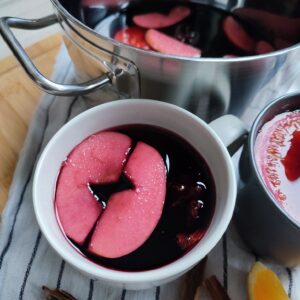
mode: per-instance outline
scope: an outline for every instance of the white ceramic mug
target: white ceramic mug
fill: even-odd
[[[92,278],[100,279],[108,284],[128,289],[141,289],[163,284],[176,278],[190,269],[209,253],[221,238],[227,228],[233,213],[236,197],[236,179],[231,159],[226,147],[245,134],[245,130],[241,122],[233,116],[224,116],[214,121],[209,125],[191,113],[179,107],[159,101],[136,99],[115,101],[97,106],[80,114],[65,125],[58,131],[48,144],[40,157],[35,173],[33,187],[33,196],[34,208],[38,223],[43,233],[50,244],[63,259]],[[73,148],[91,134],[110,128],[128,124],[145,124],[158,126],[178,134],[199,152],[210,168],[216,186],[216,200],[215,211],[210,225],[206,233],[196,246],[183,256],[173,262],[158,268],[147,271],[137,271],[131,272],[113,270],[96,264],[82,256],[66,239],[59,226],[54,207],[55,188],[57,179],[62,163]]]

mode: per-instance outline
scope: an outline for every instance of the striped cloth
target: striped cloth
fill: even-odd
[[[44,284],[50,288],[59,288],[67,291],[80,300],[103,299],[121,299],[158,300],[181,299],[179,295],[183,285],[184,277],[165,285],[142,291],[128,291],[116,288],[112,288],[86,277],[62,260],[51,248],[39,229],[34,215],[32,201],[32,181],[36,162],[47,142],[60,127],[76,115],[95,104],[91,99],[80,97],[58,97],[45,95],[42,99],[34,117],[16,169],[7,205],[3,213],[0,236],[0,300],[27,299],[31,300],[43,299],[41,288]],[[222,239],[209,255],[207,263],[205,276],[215,274],[227,290],[232,300],[246,300],[246,280],[248,271],[257,258],[245,249],[238,236],[232,224]],[[279,275],[291,299],[300,300],[300,267],[291,269],[267,263]],[[53,78],[55,81],[69,83],[73,81],[73,67],[69,60],[64,47],[58,57],[57,64]],[[259,108],[252,107],[247,115],[256,114]],[[103,92],[102,97],[103,102],[109,100],[108,94]],[[273,95],[274,90],[270,89],[267,96]],[[202,299],[210,299],[203,295]],[[233,159],[237,162],[237,156]]]

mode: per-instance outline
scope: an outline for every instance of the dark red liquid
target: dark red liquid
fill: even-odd
[[[244,18],[242,19],[232,12],[195,2],[179,1],[132,1],[127,3],[121,7],[114,3],[108,6],[107,1],[99,0],[95,0],[92,5],[90,1],[73,1],[70,5],[70,1],[62,0],[62,4],[77,18],[90,27],[102,35],[114,38],[116,33],[122,28],[135,26],[132,18],[137,15],[155,12],[167,15],[173,8],[179,5],[187,7],[191,10],[191,14],[183,20],[169,27],[158,29],[161,32],[178,40],[201,50],[201,57],[222,57],[227,55],[234,56],[245,56],[259,54],[266,52],[270,52],[278,47],[274,43],[275,37],[272,31],[272,26],[270,23],[270,28],[263,28],[255,21]],[[257,42],[262,41],[267,42],[270,47],[265,48],[263,51],[260,45],[257,53],[255,49],[248,51],[239,47],[228,38],[223,29],[223,22],[227,16],[233,17],[246,33]],[[290,46],[287,42],[285,46]]]
[[[221,57],[229,54],[239,56],[249,55],[250,54],[235,46],[226,36],[223,30],[223,22],[226,17],[233,15],[223,10],[215,8],[211,6],[192,2],[183,4],[191,9],[191,14],[182,21],[172,26],[166,28],[158,29],[159,31],[180,41],[197,48],[201,49],[203,57]],[[97,26],[101,32],[107,32],[112,38],[119,29],[126,27],[130,27],[134,25],[132,18],[136,15],[151,12],[158,12],[164,14],[168,14],[172,7],[176,7],[181,2],[154,2],[144,2],[137,5],[130,5],[117,14],[114,19],[103,19]],[[234,17],[252,36],[257,36],[256,27],[252,24],[250,25],[245,22],[241,23],[239,19]],[[258,39],[269,40],[269,37],[263,38],[263,33],[259,33]]]
[[[85,242],[83,246],[74,245],[81,253],[94,262],[103,266],[114,269],[132,271],[153,269],[167,264],[179,258],[196,245],[198,241],[202,238],[208,228],[214,213],[215,205],[215,185],[210,171],[205,161],[188,143],[178,136],[166,130],[157,127],[141,125],[133,125],[129,126],[109,129],[123,133],[131,137],[134,142],[142,141],[154,147],[161,155],[164,160],[167,172],[167,192],[163,212],[160,220],[156,228],[146,242],[139,248],[128,255],[114,259],[109,259],[89,254],[87,249],[92,232]],[[106,184],[105,186],[97,185],[91,186],[92,191],[98,197],[104,208],[109,202],[109,196],[114,193],[121,190],[132,188],[130,181],[122,175],[118,183]]]

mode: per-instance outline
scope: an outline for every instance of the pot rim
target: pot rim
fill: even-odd
[[[253,123],[252,127],[250,131],[248,143],[248,149],[250,156],[251,165],[255,175],[263,190],[268,197],[271,202],[286,219],[291,224],[299,230],[300,230],[300,222],[292,216],[281,206],[280,206],[278,202],[273,195],[269,190],[259,172],[257,163],[255,157],[254,148],[257,135],[260,128],[258,128],[260,124],[261,120],[268,111],[275,105],[280,106],[280,103],[284,103],[291,99],[295,97],[300,97],[300,92],[293,92],[277,98],[267,105],[258,115]]]
[[[225,58],[223,57],[218,58],[200,57],[193,57],[170,55],[161,53],[149,50],[144,50],[139,48],[133,47],[124,43],[119,42],[112,38],[104,36],[100,34],[86,25],[76,18],[65,9],[61,4],[59,0],[50,0],[58,12],[73,22],[82,29],[98,37],[99,38],[103,39],[107,42],[112,43],[116,47],[121,48],[125,48],[130,51],[135,51],[135,52],[160,58],[173,59],[183,61],[208,62],[219,62],[223,63],[240,62],[245,62],[268,58],[272,58],[279,55],[287,53],[300,47],[300,43],[295,44],[289,47],[279,50],[274,51],[266,54],[255,55],[240,57]]]

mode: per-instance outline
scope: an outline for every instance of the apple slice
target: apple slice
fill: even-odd
[[[274,49],[271,44],[270,44],[267,42],[263,40],[259,41],[258,41],[255,48],[255,52],[258,54],[263,54],[270,53],[270,52],[274,51]]]
[[[223,23],[223,29],[228,39],[237,47],[248,53],[254,52],[256,47],[256,40],[251,37],[245,30],[234,18],[229,16],[230,17],[226,17]]]
[[[150,48],[145,39],[145,30],[136,26],[131,26],[133,27],[125,27],[121,29],[115,33],[114,38],[118,41],[132,46],[146,50],[149,50]]]
[[[184,19],[189,16],[191,12],[189,8],[184,6],[177,6],[172,9],[168,15],[166,15],[159,13],[154,12],[145,14],[137,15],[133,17],[133,22],[137,25],[144,28],[151,29],[156,29],[168,27],[176,24],[180,22]]]
[[[131,146],[131,140],[127,135],[108,131],[95,134],[89,137],[75,147],[63,164],[57,184],[56,195],[56,203],[57,211],[61,225],[66,235],[81,246],[96,222],[102,211],[101,205],[96,200],[90,190],[89,185],[94,184],[116,182],[120,176],[129,151]]]
[[[158,223],[163,209],[166,191],[166,172],[164,162],[159,152],[152,147],[142,142],[138,142],[124,169],[124,173],[131,181],[134,186],[134,190],[128,190],[113,194],[110,198],[106,209],[101,216],[92,236],[88,250],[92,253],[107,258],[117,258],[123,256],[132,252],[142,245],[149,237]]]
[[[200,57],[201,53],[200,49],[191,46],[181,42],[165,34],[153,29],[149,29],[146,33],[145,38],[147,42],[151,47],[152,48],[162,53],[173,55],[181,56]]]

